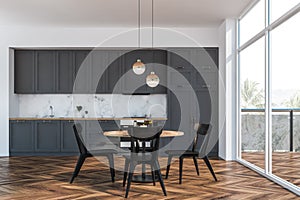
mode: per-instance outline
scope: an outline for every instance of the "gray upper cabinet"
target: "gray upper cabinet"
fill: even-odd
[[[149,68],[153,57],[153,53],[151,51],[143,50],[135,50],[129,52],[125,54],[124,69],[123,89],[123,93],[130,93],[128,94],[135,93],[149,93],[148,88],[146,84],[146,77],[150,72]],[[132,69],[132,65],[138,60],[136,59],[140,59],[146,66],[146,70],[143,74],[139,75],[135,74]]]
[[[107,67],[108,57],[108,52],[99,50],[94,50],[96,51],[91,52],[90,58],[91,56],[91,72],[90,70],[91,76],[91,93],[105,93],[106,89],[106,79],[104,75],[104,72]]]
[[[123,66],[124,60],[123,53],[124,55],[125,51],[119,50],[109,50],[111,51],[106,51],[108,52],[107,63],[107,67],[104,74],[106,81],[106,86],[105,93],[122,93],[122,83],[121,78],[123,74],[124,70],[124,64]]]
[[[15,51],[15,62],[14,75],[15,93],[21,93],[19,94],[30,93],[34,93],[35,91],[35,68],[34,70],[35,64],[35,58],[34,51],[24,50],[19,50]]]
[[[36,121],[35,126],[35,151],[38,152],[59,152],[60,150],[60,122],[58,121]]]
[[[144,50],[136,50],[132,51],[124,50],[96,50],[92,51],[88,50],[15,50],[15,93],[32,94],[36,93],[40,94],[44,93],[77,93],[81,94],[100,93],[166,93],[167,71],[166,67],[167,59],[167,53],[163,50],[156,50],[146,49]],[[155,88],[151,88],[146,85],[146,77],[153,71],[159,76],[161,84]],[[133,74],[132,65],[139,57],[146,65],[146,70],[144,74],[140,75]]]
[[[36,92],[39,93],[55,93],[55,52],[53,51],[36,51]]]
[[[150,93],[166,93],[166,87],[165,89],[167,78],[167,70],[166,66],[167,60],[167,56],[166,51],[160,50],[150,50],[144,49],[146,50],[137,50],[126,53],[124,57],[125,61],[124,62],[124,69],[123,89],[123,93],[139,93],[143,94]],[[150,88],[146,83],[146,77],[152,72],[156,73],[160,79],[161,84],[155,88]],[[132,65],[138,60],[136,59],[140,59],[145,64],[146,70],[143,74],[139,75],[135,74],[132,69]]]
[[[74,58],[75,71],[74,88],[73,92],[76,93],[91,93],[91,56],[88,56],[90,51],[86,50],[81,50],[79,51],[74,51],[73,50],[75,59]]]
[[[73,63],[73,52],[71,51],[66,50],[56,51],[56,63],[57,61],[56,70],[56,92],[59,93],[72,93],[73,87],[74,78],[75,70]]]
[[[34,151],[34,122],[32,121],[21,121],[17,120],[15,121],[10,121],[10,153],[19,152],[30,152]]]

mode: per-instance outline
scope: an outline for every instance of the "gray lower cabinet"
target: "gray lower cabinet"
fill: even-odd
[[[60,150],[60,122],[58,121],[36,121],[35,126],[35,151],[38,152],[59,152]]]
[[[78,147],[74,133],[73,128],[74,122],[73,120],[70,120],[66,121],[61,121],[61,127],[60,131],[61,139],[60,137],[61,144],[60,142],[61,148],[61,152],[79,152]]]
[[[17,120],[13,121],[10,121],[10,152],[24,152],[22,153],[29,152],[33,152],[34,150],[34,121],[22,121]]]
[[[64,120],[60,121],[55,121],[33,120],[35,121],[27,120],[10,120],[10,155],[51,155],[72,154],[77,154],[78,148],[74,133],[72,127],[74,123],[73,121],[68,121]]]

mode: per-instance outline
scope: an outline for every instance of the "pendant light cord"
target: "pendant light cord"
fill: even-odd
[[[140,49],[140,32],[141,30],[140,31],[141,27],[141,12],[140,14],[141,10],[141,0],[138,0],[138,46]]]
[[[154,45],[153,46],[154,42],[154,29],[153,31],[154,27],[154,0],[152,0],[152,31],[151,29],[152,33],[152,49]]]

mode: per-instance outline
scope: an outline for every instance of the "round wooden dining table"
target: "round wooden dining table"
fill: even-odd
[[[121,130],[119,131],[107,131],[103,133],[103,135],[111,137],[130,137],[127,130]],[[184,134],[184,132],[180,131],[167,130],[163,130],[161,135],[159,136],[162,137],[170,137],[183,136]]]
[[[109,131],[103,132],[103,135],[110,137],[130,137],[127,130],[120,130],[118,131]],[[141,175],[137,175],[133,176],[133,182],[152,182],[152,176],[148,175],[145,174],[145,168],[143,164],[143,171]],[[162,137],[172,137],[183,136],[184,134],[184,132],[180,131],[167,130],[163,130],[161,135],[159,136]],[[156,176],[155,180],[156,178],[156,182],[157,181],[157,177]]]

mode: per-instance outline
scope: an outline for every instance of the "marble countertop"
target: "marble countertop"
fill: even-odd
[[[161,121],[166,120],[168,119],[163,117],[145,118],[135,118],[121,117],[117,118],[119,117],[112,118],[114,117],[108,118],[87,118],[69,117],[54,117],[52,118],[48,117],[44,118],[26,117],[12,117],[14,118],[9,118],[9,120],[18,120],[22,121],[27,120],[43,120],[47,121],[54,120],[52,121],[59,120],[87,120],[85,121],[92,120],[127,120],[156,120]]]

